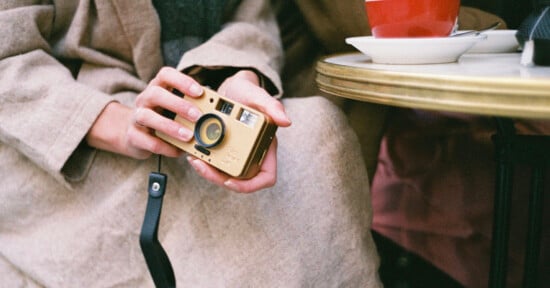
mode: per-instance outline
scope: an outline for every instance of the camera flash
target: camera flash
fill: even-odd
[[[243,109],[243,110],[240,116],[239,121],[243,123],[248,126],[253,127],[256,123],[258,119],[258,115],[247,110]]]

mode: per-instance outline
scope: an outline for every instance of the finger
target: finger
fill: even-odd
[[[226,174],[221,172],[217,169],[207,164],[203,161],[195,157],[189,155],[187,158],[188,161],[195,170],[200,176],[213,183],[221,187],[224,187],[224,182],[230,177]]]
[[[271,117],[275,124],[279,126],[286,127],[291,125],[291,121],[286,114],[284,107],[280,101],[270,95],[262,88],[253,84],[252,82],[241,79],[237,79],[225,88],[225,96],[251,107]]]
[[[188,120],[195,123],[202,113],[195,105],[190,102],[159,86],[149,86],[145,91],[140,94],[136,100],[136,107],[155,108],[155,109],[162,108],[171,111]]]
[[[186,142],[191,140],[193,136],[193,131],[177,122],[162,116],[153,110],[139,107],[135,110],[134,115],[134,122],[139,126],[145,127],[154,130],[159,131],[176,139]]]
[[[277,167],[276,162],[276,149],[277,145],[276,140],[274,140],[267,153],[259,173],[252,178],[248,179],[241,179],[233,178],[213,167],[201,160],[192,156],[186,157],[191,165],[200,176],[213,183],[221,187],[242,193],[251,193],[275,185],[277,172],[276,174]]]
[[[129,129],[126,135],[129,146],[133,151],[129,151],[137,158],[145,159],[145,158],[149,157],[151,153],[156,154],[163,155],[169,157],[180,157],[183,151],[174,146],[169,144],[158,138],[150,134],[149,129],[144,127],[139,128],[135,127]]]
[[[189,76],[181,72],[176,69],[169,67],[163,67],[157,74],[155,78],[149,83],[152,85],[157,85],[170,90],[173,88],[178,90],[186,95],[197,97],[203,94],[203,90],[202,86]]]
[[[270,187],[274,186],[276,184],[277,174],[277,162],[276,158],[277,150],[277,144],[275,138],[266,155],[263,163],[259,173],[252,178],[248,179],[240,179],[230,178],[224,182],[224,186],[229,189],[235,191],[243,193],[249,193],[253,192]]]

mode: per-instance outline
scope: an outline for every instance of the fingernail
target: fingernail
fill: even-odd
[[[293,123],[292,122],[288,116],[283,112],[279,112],[279,115],[282,119],[287,120],[285,121],[289,124]]]
[[[237,185],[232,181],[231,180],[227,180],[224,182],[224,186],[229,189],[235,191],[239,190],[238,189]]]
[[[203,91],[202,87],[196,84],[192,84],[189,89],[190,93],[194,96],[198,96],[202,95]]]
[[[178,129],[178,134],[182,140],[187,141],[189,141],[192,137],[191,131],[185,128],[182,127]]]
[[[292,120],[290,118],[286,117],[285,118],[290,126],[291,123],[292,125]]]

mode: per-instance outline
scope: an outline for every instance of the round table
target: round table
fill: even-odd
[[[550,67],[525,67],[519,64],[520,53],[496,54],[465,54],[455,63],[423,65],[385,65],[372,63],[368,57],[360,53],[328,56],[319,62],[317,68],[317,82],[321,90],[337,96],[376,103],[395,106],[452,112],[459,112],[483,115],[527,118],[550,119]]]
[[[342,97],[386,105],[454,113],[464,113],[490,116],[496,119],[496,133],[493,137],[497,159],[496,187],[494,205],[491,262],[489,281],[489,287],[506,287],[509,227],[513,173],[514,165],[520,163],[527,163],[533,168],[532,173],[533,180],[530,193],[528,226],[524,273],[524,287],[535,287],[540,243],[542,219],[543,176],[546,168],[550,163],[550,136],[540,135],[516,135],[513,123],[513,118],[538,119],[550,120],[550,67],[520,65],[520,53],[490,54],[464,54],[454,63],[419,65],[387,65],[373,63],[368,56],[358,53],[351,53],[328,56],[320,60],[317,66],[317,84],[321,90],[330,94]]]

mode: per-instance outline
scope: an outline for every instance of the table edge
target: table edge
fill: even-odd
[[[357,100],[393,106],[494,116],[542,119],[550,119],[550,81],[546,81],[527,79],[517,79],[510,77],[474,77],[446,75],[420,74],[403,72],[367,69],[325,62],[332,57],[342,56],[353,53],[344,53],[326,56],[317,61],[317,74],[316,81],[321,91],[337,96]]]

